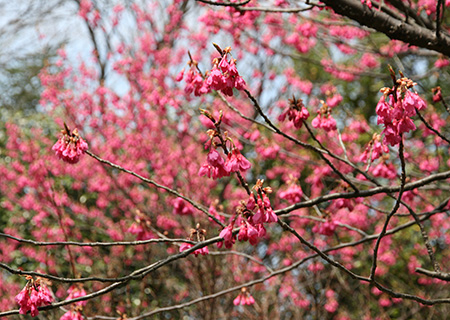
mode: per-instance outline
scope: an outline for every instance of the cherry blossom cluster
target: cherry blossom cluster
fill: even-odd
[[[59,158],[66,162],[73,164],[77,163],[84,152],[88,149],[88,145],[80,136],[76,128],[71,132],[65,123],[65,129],[61,130],[61,136],[59,140],[53,145],[52,149],[56,154]]]
[[[206,94],[213,90],[219,91],[228,96],[233,96],[233,89],[241,90],[245,89],[246,85],[245,81],[239,74],[236,64],[236,60],[231,55],[231,47],[228,47],[222,50],[219,46],[215,45],[221,56],[220,58],[213,58],[213,68],[203,76],[198,67],[198,62],[192,59],[189,63],[190,69],[185,75],[183,69],[176,78],[177,82],[183,80],[186,82],[185,92],[190,93],[194,92],[195,96]]]
[[[241,291],[237,297],[233,300],[233,303],[235,306],[240,305],[251,305],[255,303],[255,301],[248,291],[245,287],[241,289]]]
[[[229,175],[234,172],[243,171],[247,170],[251,167],[251,163],[243,156],[237,148],[233,148],[233,150],[228,153],[226,160],[224,160],[217,150],[212,146],[207,156],[207,161],[200,168],[198,172],[199,176],[206,176],[213,179],[218,179]]]
[[[331,108],[328,104],[321,100],[322,106],[317,112],[319,114],[313,119],[311,123],[314,128],[319,128],[323,129],[327,132],[331,131],[336,130],[336,121],[331,115]]]
[[[382,153],[386,154],[390,152],[387,146],[383,142],[380,135],[376,133],[374,133],[372,139],[362,154],[359,159],[359,161],[366,163],[368,163],[367,162],[369,158],[371,162],[379,158],[384,154]]]
[[[297,100],[294,96],[293,98],[289,100],[289,106],[283,113],[279,115],[278,120],[281,121],[285,121],[285,120],[287,116],[290,121],[293,121],[295,127],[297,128],[301,128],[304,121],[308,119],[309,115],[308,111],[305,107],[302,100],[301,99]]]
[[[31,315],[34,317],[39,314],[38,307],[51,304],[53,300],[53,296],[49,288],[44,284],[45,280],[40,278],[34,279],[30,276],[27,277],[28,282],[19,294],[15,298],[16,302],[20,305],[19,314],[26,314],[30,311]]]
[[[222,50],[217,46],[216,47],[221,54],[221,58],[213,60],[213,67],[207,76],[205,82],[208,87],[214,90],[219,91],[223,93],[228,96],[233,96],[233,88],[236,88],[237,90],[241,90],[245,89],[246,84],[242,77],[239,74],[236,65],[236,60],[229,56],[231,51],[231,47],[228,47]]]
[[[196,228],[191,228],[190,234],[187,240],[199,242],[204,241],[205,241],[206,237],[206,231],[205,229],[201,229],[199,224],[197,224]],[[196,250],[192,253],[197,257],[199,254],[204,255],[210,254],[207,246],[204,247]],[[189,243],[183,243],[180,247],[179,251],[181,252],[193,247],[193,244]]]
[[[219,128],[223,118],[223,113],[221,112],[218,120],[215,119],[214,116],[205,110],[202,110],[202,114],[208,118],[213,122],[215,129],[208,130],[207,133],[210,138],[207,143],[210,148],[206,161],[200,168],[198,174],[200,176],[206,176],[213,179],[218,179],[229,175],[234,172],[243,172],[251,168],[251,163],[242,155],[237,147],[233,143],[226,132],[222,135]],[[225,160],[217,150],[216,147],[221,147],[227,155]],[[226,144],[229,140],[233,145],[231,151],[228,151]]]
[[[177,75],[176,80],[181,82],[184,78],[186,85],[184,90],[187,94],[191,94],[193,91],[195,96],[200,96],[206,94],[210,92],[210,88],[206,84],[200,71],[198,67],[198,63],[193,60],[188,62],[190,69],[185,73],[184,69]]]
[[[382,132],[384,135],[384,143],[394,146],[400,143],[402,134],[417,129],[411,117],[416,116],[416,110],[422,110],[426,108],[426,103],[417,93],[409,90],[416,84],[412,80],[403,77],[395,81],[395,84],[393,88],[383,88],[380,90],[383,94],[376,107],[376,112],[378,116],[377,123],[379,124],[383,124],[385,128]]]
[[[253,189],[256,192],[251,194],[247,202],[242,201],[236,210],[236,214],[231,223],[220,232],[219,236],[225,240],[216,244],[220,249],[224,244],[227,249],[232,247],[235,242],[236,238],[233,232],[233,228],[236,221],[240,221],[240,227],[238,235],[239,241],[249,241],[249,244],[256,245],[260,239],[266,235],[266,230],[263,223],[270,223],[278,221],[278,219],[272,208],[267,194],[272,193],[272,189],[269,187],[262,188],[263,181],[258,179]]]

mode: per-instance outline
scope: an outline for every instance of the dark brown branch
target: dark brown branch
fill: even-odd
[[[285,214],[297,209],[301,208],[310,207],[317,204],[324,202],[341,198],[348,199],[359,197],[368,197],[376,194],[383,193],[391,193],[398,192],[402,186],[381,186],[366,190],[362,190],[358,192],[344,193],[335,193],[322,196],[309,200],[297,203],[282,209],[277,210],[274,212],[278,215]],[[434,181],[444,180],[450,178],[450,171],[446,171],[432,175],[431,175],[419,180],[405,184],[404,191],[412,190],[426,185]]]
[[[93,158],[102,163],[108,165],[121,171],[132,175],[139,179],[156,187],[165,190],[171,194],[181,198],[189,203],[197,209],[201,211],[207,215],[218,224],[223,227],[226,226],[214,216],[210,214],[207,210],[189,198],[185,197],[175,190],[167,187],[156,182],[151,179],[146,178],[130,170],[124,168],[120,166],[109,161],[103,159],[94,154],[87,149],[86,153]]]
[[[363,25],[367,26],[385,34],[392,39],[400,40],[406,43],[420,47],[425,48],[439,52],[450,57],[450,37],[444,34],[437,38],[433,30],[416,25],[412,25],[400,20],[396,19],[381,11],[373,10],[362,4],[360,0],[322,0],[325,4],[331,8],[337,13],[347,17],[356,21]]]
[[[438,271],[436,272],[425,269],[419,267],[415,269],[416,272],[422,274],[435,278],[446,281],[450,281],[450,273],[445,273]]]
[[[226,1],[222,2],[211,1],[207,0],[196,0],[196,1],[207,4],[217,6],[237,7],[239,7],[247,4],[252,0],[245,0],[241,2],[237,2],[235,3]]]
[[[126,246],[131,245],[131,246],[148,244],[151,243],[185,243],[196,244],[196,242],[185,239],[154,239],[134,241],[128,241],[106,242],[83,242],[65,241],[43,242],[26,239],[19,238],[5,233],[0,233],[0,237],[8,238],[22,243],[26,243],[38,246],[50,246],[54,245],[75,246],[98,247],[121,246]]]

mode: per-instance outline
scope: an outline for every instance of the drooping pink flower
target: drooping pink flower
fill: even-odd
[[[247,290],[246,288],[242,288],[241,291],[237,297],[233,300],[233,303],[236,307],[238,305],[251,305],[255,303],[255,301],[254,299]]]
[[[230,173],[233,172],[241,171],[245,171],[249,169],[251,167],[251,163],[241,154],[237,148],[234,148],[228,155],[227,159],[224,165],[225,170]]]
[[[283,121],[288,117],[290,121],[293,121],[294,125],[298,129],[302,127],[303,122],[308,119],[309,115],[308,111],[303,104],[303,102],[301,99],[297,99],[294,97],[295,98],[289,100],[289,107],[283,113],[279,115],[278,119],[279,121]]]
[[[147,216],[145,214],[138,210],[136,210],[135,220],[132,224],[127,230],[127,232],[131,233],[136,235],[137,240],[145,240],[154,238],[154,235],[150,228],[151,226],[151,222]]]
[[[247,221],[246,221],[242,223],[238,236],[238,240],[241,241],[246,241],[248,240],[251,245],[256,245],[258,242],[259,238],[260,238],[258,229],[252,225]]]
[[[71,133],[69,129],[65,124],[65,129],[61,131],[62,134],[60,139],[56,142],[52,148],[55,152],[58,157],[64,161],[69,163],[74,164],[78,162],[82,154],[88,149],[88,145],[80,136],[76,127]]]
[[[224,243],[226,245],[224,246],[228,249],[232,247],[235,242],[235,237],[232,232],[233,228],[233,226],[234,225],[230,224],[220,232],[219,237],[223,238],[225,240],[222,242],[218,242],[217,245],[218,248],[221,248]]]
[[[198,223],[195,228],[191,228],[190,234],[187,240],[197,242],[201,242],[206,240],[206,229],[202,229]],[[196,257],[200,254],[205,255],[209,254],[209,250],[207,246],[204,246],[204,247],[197,249],[192,252]],[[191,248],[195,245],[194,244],[188,243],[183,243],[180,247],[179,252],[182,252]]]
[[[438,58],[434,64],[435,67],[438,68],[443,68],[449,65],[450,65],[450,61],[449,60],[444,58],[445,57],[440,57],[439,60]]]
[[[34,281],[30,276],[29,281],[19,294],[15,298],[16,302],[20,305],[19,314],[25,314],[29,311],[33,317],[38,316],[39,312],[37,308],[43,305],[49,305],[53,301],[53,297],[51,292],[45,284],[40,284],[40,279]]]
[[[433,94],[433,98],[432,99],[434,103],[444,100],[443,99],[441,91],[441,89],[438,85],[438,87],[432,89]]]
[[[224,177],[229,175],[229,172],[224,168],[225,162],[220,154],[213,147],[208,154],[207,158],[207,162],[200,167],[199,172],[199,176],[203,176],[205,175],[210,178],[217,179]]]
[[[412,109],[417,108],[418,110],[422,110],[426,108],[426,104],[422,98],[416,93],[410,92],[412,91],[407,91],[403,100],[403,105],[405,109],[412,108]],[[408,114],[408,116],[412,116],[415,115],[415,112],[413,113]]]
[[[133,223],[126,231],[132,234],[135,234],[137,240],[145,240],[154,238],[154,236],[152,232],[148,229],[146,228],[145,224],[137,223],[138,222],[133,222]]]
[[[378,117],[377,122],[379,124],[383,124],[385,127],[383,131],[384,135],[384,142],[392,145],[393,146],[400,143],[402,134],[417,129],[411,118],[416,114],[416,110],[422,110],[426,108],[426,103],[418,94],[409,90],[415,85],[410,79],[402,78],[398,87],[390,88],[382,88],[383,95],[380,99],[376,107],[376,112]]]
[[[263,195],[263,199],[262,201],[259,197],[256,208],[257,209],[255,214],[251,217],[251,223],[255,225],[265,223],[269,223],[276,222],[278,219],[271,206],[269,198],[264,194]]]

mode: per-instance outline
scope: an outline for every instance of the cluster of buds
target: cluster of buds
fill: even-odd
[[[322,107],[318,110],[317,114],[318,113],[317,117],[313,119],[311,123],[314,128],[319,128],[323,129],[328,132],[331,131],[336,130],[336,123],[335,119],[331,116],[331,108],[328,106],[329,105],[322,100],[321,99]]]
[[[64,128],[61,132],[61,136],[59,140],[55,144],[51,149],[55,152],[58,157],[64,161],[69,163],[74,164],[78,162],[82,154],[88,149],[88,145],[80,136],[76,128],[71,132],[67,125],[64,122]]]
[[[304,121],[308,119],[309,115],[308,111],[305,107],[302,100],[300,99],[297,100],[294,96],[292,99],[289,99],[289,106],[286,111],[279,115],[278,120],[280,121],[284,121],[288,116],[288,119],[294,123],[295,128],[301,128]]]
[[[384,135],[384,142],[394,146],[400,143],[402,134],[416,129],[415,123],[410,118],[416,114],[416,110],[422,110],[426,108],[426,103],[419,96],[416,92],[409,91],[411,90],[415,84],[413,81],[407,78],[400,72],[402,78],[396,80],[394,71],[390,69],[392,78],[394,82],[394,86],[391,88],[383,88],[380,90],[383,94],[378,103],[376,108],[376,112],[378,116],[377,123],[385,126],[383,131]]]
[[[193,241],[200,242],[205,241],[206,237],[206,230],[200,228],[200,224],[197,224],[195,229],[191,228],[189,237],[187,238],[188,240]],[[204,247],[199,249],[198,249],[193,252],[197,258],[198,254],[204,255],[209,254],[209,251],[207,246]],[[194,246],[190,243],[183,243],[180,247],[180,252],[184,251]]]
[[[233,303],[235,306],[240,305],[253,305],[255,302],[254,298],[251,296],[247,289],[246,287],[242,288],[240,293],[239,294],[233,301]]]
[[[27,314],[30,310],[31,316],[35,317],[39,314],[38,307],[51,304],[53,300],[53,296],[50,289],[46,286],[52,284],[45,279],[41,278],[34,279],[32,276],[25,276],[28,282],[19,294],[15,298],[16,302],[20,305],[19,314]]]

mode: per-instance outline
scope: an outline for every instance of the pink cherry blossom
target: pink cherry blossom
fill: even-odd
[[[232,172],[243,171],[250,169],[251,165],[251,163],[241,154],[237,148],[234,148],[228,155],[227,159],[224,165],[225,170],[230,173]]]
[[[52,148],[55,152],[58,157],[64,161],[69,163],[74,164],[78,162],[81,156],[88,148],[88,144],[80,137],[77,129],[75,128],[71,133],[67,126],[61,132],[62,134],[60,139],[56,142]]]
[[[255,303],[255,301],[254,299],[246,289],[247,288],[243,288],[239,294],[233,301],[233,303],[235,306],[240,305],[251,305]]]
[[[29,311],[31,312],[31,316],[35,317],[39,314],[38,307],[51,304],[53,300],[53,297],[51,292],[46,285],[37,280],[30,279],[26,286],[22,290],[15,298],[16,302],[20,305],[19,314],[25,314]]]
[[[210,178],[217,179],[224,177],[229,175],[229,171],[224,168],[225,162],[220,154],[212,147],[207,157],[207,162],[200,167],[198,174],[200,176],[206,176]]]
[[[223,243],[224,244],[227,249],[231,248],[235,242],[235,237],[232,232],[233,228],[233,225],[231,224],[226,227],[220,232],[219,237],[224,239],[224,241],[222,242],[218,242],[216,247],[221,248]]]

